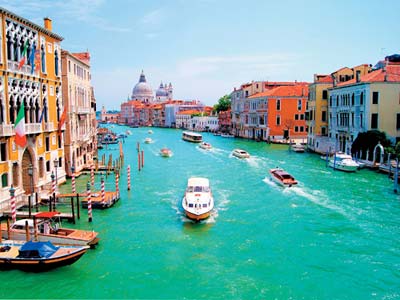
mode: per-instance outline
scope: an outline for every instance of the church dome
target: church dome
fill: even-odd
[[[132,99],[151,98],[153,97],[153,91],[149,84],[147,82],[144,74],[142,70],[139,81],[135,86],[132,92]]]
[[[164,87],[162,81],[158,90],[157,88],[156,95],[156,97],[166,97],[168,94]]]

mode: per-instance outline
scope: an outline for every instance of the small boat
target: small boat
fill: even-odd
[[[224,133],[220,135],[221,137],[230,138],[234,138],[234,135],[228,134],[226,133],[225,135]]]
[[[197,221],[203,220],[209,217],[212,210],[214,206],[214,202],[209,184],[209,180],[206,178],[196,177],[198,178],[189,178],[185,194],[182,201],[182,206],[185,212],[186,216],[190,219]]]
[[[130,130],[126,130],[125,134],[126,132],[126,135],[132,135],[132,132]]]
[[[163,157],[171,157],[172,155],[172,151],[170,149],[166,148],[162,148],[160,151],[160,155]]]
[[[26,240],[26,223],[28,223],[29,231],[30,235],[33,236],[35,232],[34,224],[36,220],[36,229],[38,241],[49,241],[55,244],[68,245],[76,245],[83,246],[85,245],[94,246],[98,244],[99,240],[97,232],[77,229],[66,228],[60,227],[58,220],[60,213],[54,211],[52,212],[41,212],[35,214],[35,221],[32,219],[22,219],[15,222],[10,226],[10,238],[8,235],[7,224],[1,224],[1,233],[3,238],[22,241]]]
[[[212,148],[212,145],[211,144],[206,142],[203,142],[198,146],[203,149],[208,150]]]
[[[290,144],[290,149],[295,152],[300,153],[304,153],[305,151],[305,146],[301,144],[292,144],[291,146]]]
[[[148,130],[148,134],[153,134],[153,131],[152,130]]]
[[[188,131],[184,131],[182,134],[182,138],[183,140],[195,143],[201,143],[202,141],[202,135],[197,133]]]
[[[271,179],[275,182],[282,186],[286,187],[290,187],[294,185],[297,185],[298,183],[293,176],[288,173],[282,169],[280,168],[273,168],[275,169],[270,169]]]
[[[144,142],[148,144],[152,143],[152,139],[148,137],[147,139],[146,137]]]
[[[250,157],[249,153],[244,150],[240,149],[235,149],[232,151],[232,155],[237,157],[240,158],[250,158]]]
[[[118,140],[119,139],[123,139],[128,137],[127,136],[125,133],[121,133],[117,135]]]
[[[0,244],[0,269],[17,269],[32,272],[38,272],[47,271],[59,267],[70,265],[79,260],[82,255],[84,255],[89,247],[87,246],[56,246],[49,242],[44,242],[28,241],[24,243],[20,243],[13,241],[6,241]]]
[[[342,152],[336,152],[330,159],[328,165],[333,168],[339,170],[347,172],[354,172],[359,168],[359,164],[355,161],[352,159],[351,155],[346,154]]]

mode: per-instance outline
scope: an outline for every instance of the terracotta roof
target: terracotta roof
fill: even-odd
[[[249,97],[248,98],[252,99],[261,97],[270,96],[288,97],[293,96],[304,97],[308,96],[308,84],[296,84],[298,85],[290,86],[280,86],[267,91],[255,94]]]
[[[88,52],[82,52],[80,53],[71,53],[71,55],[72,55],[78,59],[86,63],[87,64],[91,63],[90,62],[90,53]]]
[[[194,114],[201,113],[200,111],[196,110],[187,110],[183,111],[177,112],[177,114],[182,115],[190,115]]]
[[[324,77],[316,81],[316,82],[321,83],[333,83],[333,80],[331,76],[329,75],[328,75]]]
[[[399,82],[400,84],[400,65],[396,64],[390,64],[385,67],[386,71],[383,69],[379,69],[372,72],[364,75],[360,77],[360,82],[385,82],[385,76],[387,77],[386,80],[388,82]],[[344,82],[338,84],[338,86],[342,86],[351,85],[357,83],[355,78],[348,81]]]

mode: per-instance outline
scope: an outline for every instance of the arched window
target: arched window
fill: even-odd
[[[365,93],[361,92],[360,97],[360,105],[363,105],[364,99],[364,94]]]
[[[58,76],[59,76],[59,63],[58,50],[55,50],[55,56],[54,54],[55,60],[55,75]]]
[[[41,158],[40,156],[38,165],[39,167],[39,177],[42,178],[43,178],[44,174],[44,160],[42,156]]]
[[[46,73],[46,66],[45,51],[45,46],[43,43],[41,46],[41,61],[42,73]]]

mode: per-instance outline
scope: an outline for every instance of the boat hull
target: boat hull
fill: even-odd
[[[358,168],[358,166],[354,165],[348,166],[350,165],[344,165],[340,163],[338,163],[334,164],[331,160],[329,163],[329,167],[345,172],[356,172]]]
[[[211,211],[205,212],[201,214],[196,214],[189,211],[185,210],[185,215],[190,219],[195,221],[199,221],[204,220],[210,217]]]
[[[66,266],[72,264],[78,260],[84,255],[87,250],[88,249],[84,248],[80,250],[71,254],[59,257],[43,259],[43,258],[34,259],[30,258],[6,258],[0,257],[0,268],[4,270],[17,269],[28,272],[43,272],[51,270],[60,267]]]

